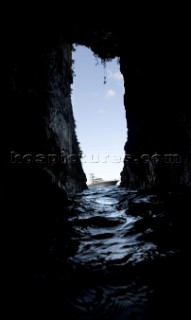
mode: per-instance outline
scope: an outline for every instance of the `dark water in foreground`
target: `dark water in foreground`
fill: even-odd
[[[166,201],[154,195],[138,195],[136,191],[120,189],[115,186],[104,188],[87,190],[75,196],[68,210],[61,213],[48,222],[40,224],[39,229],[34,226],[34,232],[32,240],[29,261],[27,265],[26,286],[21,297],[25,296],[24,300],[18,298],[17,308],[27,306],[26,317],[32,314],[34,319],[40,317],[45,320],[48,315],[51,319],[180,319],[186,319],[185,313],[189,311],[189,296],[186,290],[190,291],[189,278],[189,257],[190,253],[189,240],[190,227],[186,218],[189,212],[180,195]],[[23,266],[24,275],[26,270]]]

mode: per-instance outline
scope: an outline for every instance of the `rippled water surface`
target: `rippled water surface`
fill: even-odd
[[[166,203],[155,195],[138,195],[137,190],[127,190],[115,186],[110,187],[87,190],[73,197],[69,208],[54,221],[51,226],[51,232],[47,232],[44,241],[34,247],[34,253],[33,279],[34,287],[47,286],[47,290],[51,290],[45,303],[51,304],[52,297],[54,297],[55,312],[61,315],[66,319],[162,319],[175,319],[175,315],[181,315],[187,307],[185,287],[188,278],[187,244],[186,228],[180,217],[185,214],[181,206]]]

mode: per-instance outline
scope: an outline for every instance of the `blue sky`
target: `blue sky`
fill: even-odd
[[[72,101],[77,128],[77,134],[83,154],[82,162],[84,171],[89,183],[89,174],[93,172],[95,176],[106,180],[113,179],[120,179],[120,173],[123,167],[124,151],[124,147],[127,137],[127,133],[125,111],[123,100],[124,89],[123,78],[119,70],[119,65],[116,59],[106,63],[106,71],[100,61],[95,58],[91,50],[83,46],[76,46],[76,50],[73,54],[74,64],[74,72],[75,74],[73,86]],[[104,74],[106,74],[106,84],[104,84]]]

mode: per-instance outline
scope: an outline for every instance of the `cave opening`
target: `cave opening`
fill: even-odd
[[[87,184],[90,180],[91,172],[96,177],[100,177],[105,180],[115,179],[120,181],[120,173],[123,169],[124,149],[124,145],[127,138],[126,120],[125,115],[125,110],[123,101],[124,89],[123,77],[119,69],[119,64],[117,58],[110,60],[106,62],[97,57],[87,46],[75,45],[73,48],[73,74],[72,97],[72,102],[76,126],[77,136],[80,143],[80,147],[82,154],[82,165],[87,178]]]
[[[44,33],[26,33],[26,27],[17,33],[16,23],[10,33],[4,32],[2,39],[1,80],[2,102],[2,124],[1,189],[1,203],[3,223],[3,261],[5,273],[4,293],[6,312],[26,316],[28,312],[54,318],[75,319],[166,319],[185,318],[189,310],[188,295],[184,285],[189,284],[190,272],[189,253],[191,165],[191,115],[187,105],[190,97],[188,88],[189,58],[187,27],[174,29],[169,17],[165,32],[160,31],[164,21],[161,16],[156,30],[150,22],[148,30],[137,17],[130,29],[126,19],[109,33],[108,28],[94,28],[86,24],[84,28],[73,21],[70,27],[64,18],[66,25],[57,33],[49,33],[45,26]],[[125,146],[126,155],[132,155],[124,164],[121,188],[95,192],[86,189],[86,181],[79,161],[66,162],[70,154],[79,152],[75,130],[71,100],[71,43],[80,43],[89,47],[101,57],[120,57],[120,66],[125,82],[124,102],[128,121],[128,142]],[[108,145],[119,147],[119,143],[111,135],[119,133],[118,125],[122,128],[122,122],[117,120],[120,110],[119,105],[115,104],[116,117],[111,117],[111,101],[115,101],[116,95],[109,99],[106,113],[100,104],[94,110],[92,105],[98,101],[97,95],[92,95],[89,100],[85,97],[80,106],[75,85],[79,74],[74,66],[73,102],[78,134],[82,151],[86,153],[80,133],[80,122],[76,113],[77,108],[83,119],[82,125],[85,141],[90,148],[90,159],[82,157],[83,167],[85,159],[92,161],[91,155],[95,156],[94,168],[99,167],[98,156],[103,145],[103,156],[114,155]],[[96,70],[101,69],[99,84],[103,85],[106,76],[106,83],[102,90],[111,89],[109,75],[101,65],[95,66],[96,62],[94,56],[91,65],[86,58],[84,64],[80,61],[82,79],[78,81],[85,87],[85,94],[90,93],[87,88],[96,76]],[[171,161],[136,161],[152,155],[156,152],[159,156],[170,155]],[[180,162],[173,161],[173,154],[182,156]],[[108,163],[102,163],[105,172],[112,158],[108,158]],[[92,131],[99,149],[95,151]],[[125,139],[120,135],[122,153]],[[113,169],[109,173],[116,167],[117,163],[110,163]],[[85,73],[86,69],[90,77],[89,82]],[[12,161],[11,154],[18,155]],[[96,175],[102,176],[93,169]]]

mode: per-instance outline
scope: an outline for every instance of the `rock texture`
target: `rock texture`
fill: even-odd
[[[3,191],[3,197],[7,204],[13,203],[34,202],[42,201],[54,203],[59,200],[65,199],[68,192],[76,192],[86,188],[86,178],[81,166],[79,145],[75,131],[75,123],[73,115],[71,100],[72,68],[72,46],[60,38],[51,38],[47,41],[43,41],[43,38],[25,39],[23,35],[17,36],[7,43],[1,62],[1,89],[3,101],[3,121],[6,125],[6,130],[3,129],[1,137],[4,148],[1,160],[3,169],[3,176],[1,180]]]

